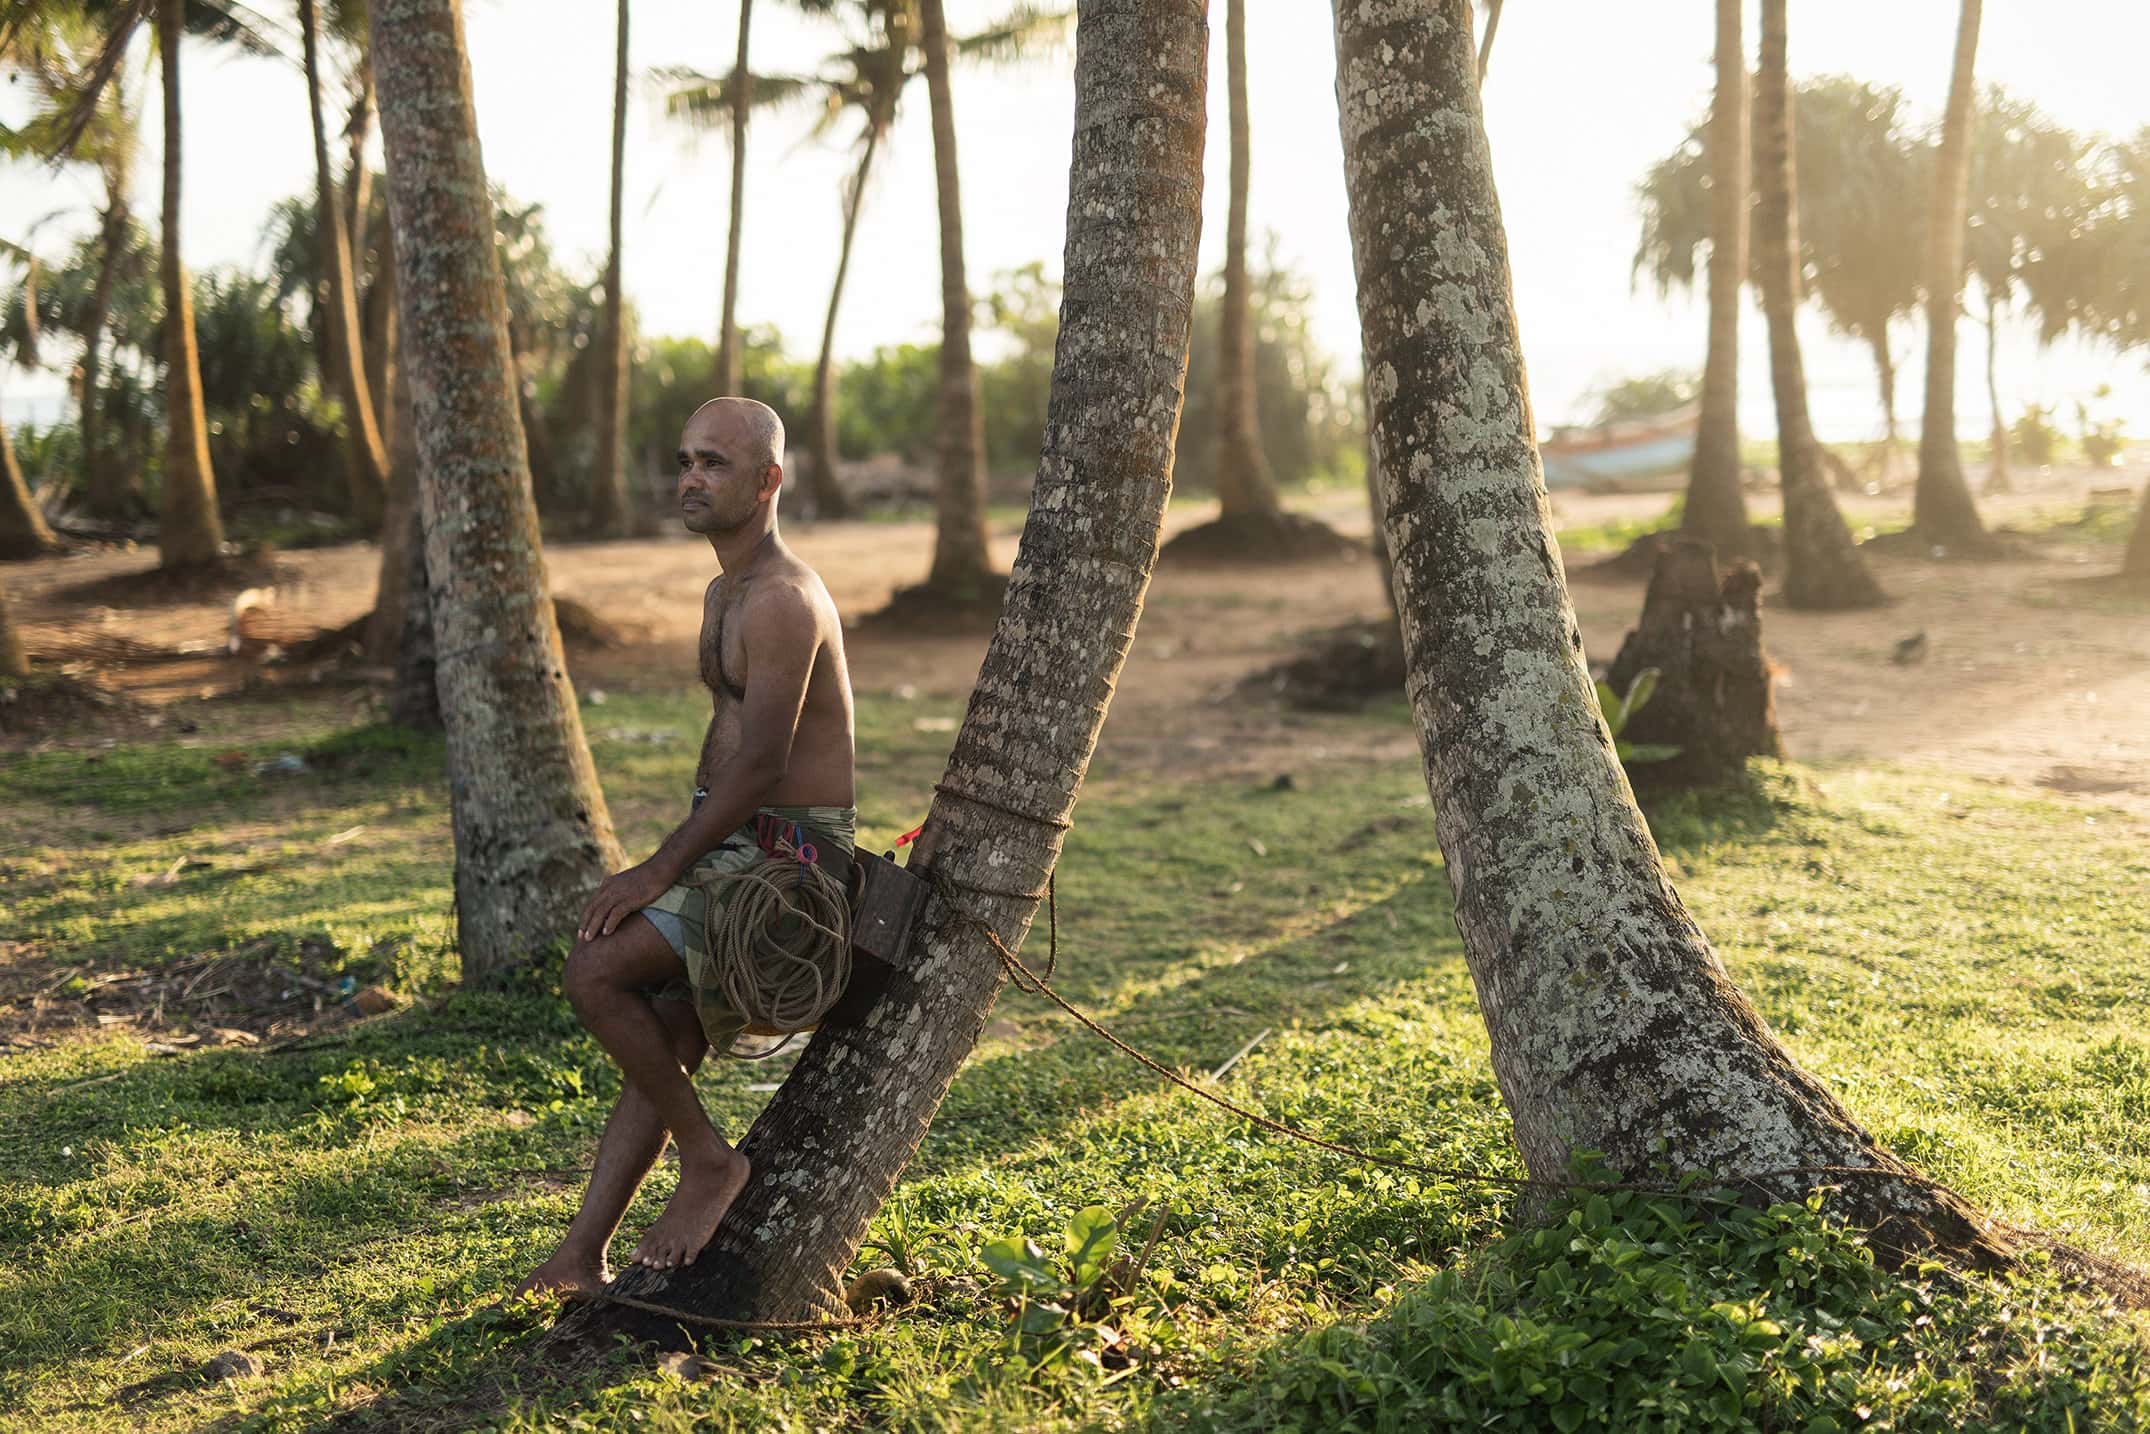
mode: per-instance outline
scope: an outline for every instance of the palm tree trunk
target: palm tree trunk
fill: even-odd
[[[1756,242],[1763,305],[1769,333],[1772,380],[1779,431],[1779,464],[1784,513],[1784,601],[1798,608],[1854,608],[1878,605],[1886,600],[1853,540],[1822,474],[1820,449],[1812,431],[1795,317],[1798,254],[1791,99],[1787,76],[1785,0],[1762,0],[1761,49],[1755,109],[1757,172]]]
[[[1900,439],[1896,400],[1896,368],[1889,346],[1886,325],[1868,334],[1869,346],[1876,368],[1878,390],[1884,421],[1884,434],[1881,471],[1885,477],[1891,469]]]
[[[2011,489],[2009,464],[2009,432],[2003,416],[1997,385],[1998,303],[1989,289],[1987,293],[1985,377],[1991,418],[1991,460],[1985,491],[1989,494],[2006,493]]]
[[[1488,1027],[1494,1069],[1531,1174],[1566,1179],[1579,1152],[1594,1149],[1616,1170],[1643,1177],[1663,1161],[1686,1170],[1757,1172],[1802,1164],[1902,1168],[1815,1079],[1796,1066],[1736,987],[1673,891],[1600,716],[1552,538],[1513,304],[1507,249],[1478,100],[1467,0],[1335,0],[1339,97],[1360,306],[1416,726],[1465,953]],[[1851,1180],[1838,1206],[1866,1219],[1891,1244],[1979,1245],[1977,1219],[1959,1200],[1899,1181]],[[1791,1174],[1746,1182],[1765,1198],[1801,1199],[1813,1181]]]
[[[0,583],[0,677],[16,678],[27,677],[29,673],[27,654],[17,629],[7,597],[5,585]]]
[[[737,395],[740,391],[742,364],[736,320],[736,305],[741,255],[746,161],[745,150],[753,79],[749,67],[749,47],[752,0],[741,0],[731,103],[732,169],[727,250],[714,388],[718,395]]]
[[[166,424],[159,537],[161,566],[170,569],[215,563],[220,559],[223,536],[209,454],[190,286],[181,261],[181,108],[180,45],[183,0],[156,0],[164,131],[160,274],[164,303],[163,330]]]
[[[408,372],[399,365],[390,391],[396,431],[407,436],[398,440],[393,455],[399,489],[406,489],[410,498],[400,522],[400,551],[391,558],[389,541],[384,535],[382,579],[385,596],[376,602],[375,622],[384,621],[384,608],[399,625],[395,633],[377,638],[369,631],[368,652],[377,662],[384,658],[374,647],[377,641],[392,645],[394,670],[388,702],[389,718],[402,726],[439,731],[443,726],[437,678],[437,658],[417,476],[418,466]],[[393,573],[394,593],[385,593]]]
[[[841,1308],[840,1277],[979,1035],[1004,978],[980,925],[1014,948],[1027,930],[1053,866],[1143,602],[1167,495],[1185,374],[1200,216],[1207,38],[1204,0],[1085,0],[1077,30],[1075,144],[1065,243],[1062,324],[1036,492],[1006,602],[912,868],[927,871],[948,895],[928,898],[907,969],[861,983],[813,1041],[743,1143],[754,1173],[708,1249],[693,1265],[666,1275],[632,1270],[615,1288],[730,1317],[791,1319]],[[618,1307],[587,1305],[568,1318],[582,1335],[618,1329],[679,1343],[678,1328]]]
[[[348,243],[356,265],[362,264],[370,229],[372,186],[372,169],[365,156],[375,107],[375,91],[370,53],[361,50],[358,59],[358,91],[348,113],[346,127],[347,156],[344,207],[348,229]],[[374,390],[377,402],[388,403],[385,390]]]
[[[550,598],[515,393],[492,208],[481,162],[459,0],[371,0],[369,20],[378,83],[419,469],[431,614],[440,649],[437,680],[446,729],[456,864],[456,905],[465,980],[498,985],[567,936],[591,888],[623,862],[584,737]]]
[[[2123,585],[2135,591],[2150,594],[2150,484],[2146,484],[2136,523],[2123,559],[2120,577]]]
[[[1746,274],[1750,147],[1741,0],[1716,0],[1716,86],[1708,132],[1711,185],[1711,253],[1708,272],[1709,329],[1695,452],[1684,502],[1681,531],[1712,544],[1720,558],[1754,557],[1756,548],[1742,489],[1737,412],[1739,313]]]
[[[1956,319],[1961,304],[1975,60],[1982,0],[1962,0],[1951,85],[1935,162],[1935,188],[1929,223],[1926,278],[1928,343],[1924,405],[1912,529],[1924,543],[1949,548],[1976,548],[1986,543],[1986,534],[1964,474],[1955,429]]]
[[[92,515],[110,520],[127,514],[139,480],[136,475],[109,462],[104,452],[104,421],[102,385],[103,339],[109,320],[113,287],[128,229],[128,212],[124,195],[110,192],[100,231],[98,270],[93,286],[82,367],[80,426],[86,504]]]
[[[0,560],[28,559],[56,550],[59,545],[26,482],[4,424],[0,422]]]
[[[624,461],[624,437],[628,378],[622,271],[624,152],[627,116],[629,0],[617,0],[617,29],[609,219],[609,251],[604,275],[603,334],[598,376],[597,448],[591,497],[591,525],[596,532],[623,536],[631,526]]]
[[[388,391],[391,439],[391,475],[385,513],[381,526],[375,602],[362,643],[367,658],[374,664],[393,664],[401,671],[401,649],[408,629],[407,616],[412,597],[412,581],[423,582],[423,559],[412,552],[424,542],[419,513],[418,455],[411,427],[411,401],[407,375],[399,363],[391,369]],[[392,231],[375,290],[387,288],[392,303],[396,269]]]
[[[833,344],[839,308],[844,289],[865,188],[881,136],[881,126],[870,117],[856,170],[845,193],[839,265],[832,285],[816,368],[813,412],[809,426],[809,490],[814,511],[822,518],[839,519],[848,516],[849,505],[836,476],[837,447],[834,396]]]
[[[1229,196],[1219,337],[1219,425],[1215,481],[1223,519],[1272,517],[1281,510],[1277,489],[1265,458],[1256,419],[1255,348],[1250,319],[1251,298],[1246,259],[1247,208],[1250,173],[1250,140],[1246,75],[1245,0],[1226,0],[1227,79],[1229,120]]]
[[[965,269],[959,176],[949,68],[948,40],[942,0],[922,0],[922,40],[931,111],[940,224],[943,331],[939,360],[939,473],[935,549],[927,583],[950,593],[978,593],[991,575],[986,525],[983,419],[978,375],[971,354],[971,302]]]
[[[347,466],[352,513],[369,529],[378,526],[390,479],[388,457],[378,426],[363,353],[352,257],[339,188],[331,162],[319,81],[318,24],[315,0],[299,0],[303,58],[313,139],[317,195],[316,234],[329,283],[329,312],[325,330],[334,358],[332,368],[346,411]]]

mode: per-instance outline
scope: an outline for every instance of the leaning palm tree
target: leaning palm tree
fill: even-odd
[[[588,892],[622,860],[584,736],[547,587],[527,457],[518,415],[495,219],[482,168],[459,0],[372,0],[369,19],[381,90],[381,118],[420,464],[428,612],[437,635],[436,680],[446,731],[456,862],[455,899],[465,980],[503,984],[569,931]]]
[[[985,520],[985,477],[983,419],[979,382],[971,351],[972,307],[965,267],[948,38],[942,0],[921,0],[921,37],[930,101],[939,212],[943,323],[939,360],[938,428],[940,466],[935,545],[926,586],[945,596],[980,598],[998,607],[1001,585],[993,583]]]
[[[27,484],[4,424],[0,422],[0,561],[36,557],[56,550],[59,544]]]
[[[1852,608],[1878,605],[1886,600],[1870,573],[1820,472],[1820,449],[1812,430],[1795,316],[1798,282],[1793,135],[1786,61],[1786,0],[1762,0],[1760,57],[1755,108],[1757,168],[1756,243],[1762,301],[1769,333],[1772,378],[1779,433],[1779,465],[1784,514],[1785,601],[1793,607]]]
[[[319,29],[316,0],[298,0],[315,167],[317,216],[316,235],[320,248],[320,264],[328,279],[328,312],[323,330],[334,359],[329,367],[340,387],[346,412],[347,462],[352,513],[369,528],[379,523],[392,479],[386,444],[380,430],[362,345],[352,247],[343,208],[345,198],[331,162],[322,99]]]
[[[220,561],[223,536],[208,445],[190,285],[181,258],[182,124],[180,48],[185,0],[154,0],[163,105],[163,184],[160,274],[164,297],[164,334],[166,430],[159,534],[160,566],[171,569],[205,566]]]
[[[4,585],[0,583],[0,677],[26,677],[29,673],[27,655],[14,621]]]
[[[1743,44],[1741,0],[1716,0],[1715,85],[1707,142],[1711,189],[1709,210],[1708,335],[1696,445],[1683,509],[1682,532],[1711,543],[1722,557],[1752,557],[1757,549],[1742,489],[1737,415],[1739,315],[1747,269],[1749,154],[1747,75]]]
[[[77,97],[87,84],[103,41],[100,27],[79,8],[54,5],[21,20],[7,36],[6,54],[0,61],[13,75],[26,79],[37,107],[28,121],[13,129],[0,129],[0,155],[22,159],[49,158],[94,166],[103,194],[98,223],[98,270],[89,315],[82,334],[79,419],[84,507],[97,518],[121,518],[134,505],[139,476],[107,459],[104,450],[103,345],[114,291],[133,239],[129,205],[134,159],[139,147],[139,115],[124,64],[117,66],[77,126]],[[72,145],[61,142],[68,131],[75,131]]]
[[[1950,90],[1937,153],[1926,250],[1926,314],[1928,337],[1924,407],[1912,529],[1921,547],[1961,550],[1985,547],[1989,541],[1964,474],[1955,427],[1956,324],[1963,288],[1964,232],[1971,144],[1975,56],[1982,9],[1981,0],[1962,0]]]
[[[590,497],[590,523],[594,532],[621,536],[630,522],[623,450],[628,381],[627,345],[622,274],[624,171],[628,83],[629,0],[617,0],[613,122],[609,203],[609,247],[602,281],[603,311],[599,340],[597,445]]]
[[[1226,62],[1229,123],[1229,188],[1222,291],[1218,317],[1216,443],[1213,473],[1220,508],[1217,520],[1181,534],[1165,548],[1166,556],[1196,552],[1209,559],[1260,561],[1334,552],[1339,542],[1335,534],[1317,520],[1285,511],[1264,449],[1257,420],[1256,349],[1246,248],[1250,157],[1244,0],[1226,0]]]
[[[1601,719],[1550,532],[1502,223],[1476,90],[1467,0],[1334,0],[1339,102],[1366,363],[1383,379],[1369,388],[1369,415],[1382,457],[1416,728],[1465,954],[1488,1029],[1492,1064],[1530,1176],[1558,1182],[1586,1152],[1632,1179],[1669,1169],[1715,1178],[1756,1171],[1741,1187],[1768,1200],[1804,1200],[1824,1173],[1782,1167],[1862,1167],[1866,1179],[1837,1171],[1831,1206],[1876,1232],[1883,1249],[1929,1248],[1994,1260],[2003,1253],[1968,1204],[1889,1153],[1771,1034],[1674,891]],[[1784,0],[1764,0],[1763,91],[1782,50]]]
[[[730,105],[731,181],[726,254],[714,388],[718,395],[734,395],[740,391],[741,369],[736,311],[743,231],[746,134],[754,95],[749,62],[752,0],[740,0],[734,75],[738,80]]]
[[[632,1270],[617,1289],[722,1318],[794,1320],[843,1310],[842,1273],[926,1131],[1006,978],[989,942],[1019,946],[1050,876],[1143,602],[1167,493],[1184,379],[1200,214],[1205,32],[1202,6],[1185,0],[1084,0],[1075,67],[1077,157],[1068,200],[1064,317],[1034,502],[1002,615],[913,864],[945,883],[920,915],[912,967],[857,993],[871,1008],[823,1026],[743,1143],[753,1174],[704,1255],[680,1270]],[[595,1301],[570,1314],[567,1328],[586,1335],[614,1328],[676,1343],[679,1325]]]

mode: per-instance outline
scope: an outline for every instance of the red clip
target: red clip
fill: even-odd
[[[895,843],[895,848],[900,848],[910,843],[920,835],[923,829],[923,823],[919,826],[899,837]]]

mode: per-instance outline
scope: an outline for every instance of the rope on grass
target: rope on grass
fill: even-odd
[[[778,854],[736,871],[718,873],[699,883],[708,892],[708,948],[721,995],[755,1034],[788,1035],[813,1029],[844,991],[852,973],[849,900],[843,883],[818,864]]]
[[[1529,1176],[1509,1176],[1483,1170],[1439,1165],[1372,1153],[1269,1117],[1202,1086],[1128,1043],[1052,988],[1050,974],[1033,971],[1002,940],[996,930],[986,921],[957,909],[956,919],[982,933],[1016,989],[1046,997],[1091,1033],[1166,1081],[1264,1130],[1366,1164],[1390,1168],[1460,1184],[1488,1185],[1519,1191],[1668,1194],[1696,1200],[1712,1199],[1700,1190],[1661,1182],[1585,1181]],[[1760,1190],[1762,1182],[1809,1176],[1879,1179],[1955,1194],[1944,1182],[1908,1169],[1873,1166],[1811,1165],[1779,1168],[1712,1178],[1726,1186],[1748,1185]],[[942,876],[937,882],[944,900],[965,884]],[[1053,920],[1053,960],[1057,960],[1057,921]],[[1050,910],[1052,899],[1050,881],[1044,894]]]
[[[728,1319],[705,1315],[656,1302],[618,1294],[607,1289],[575,1291],[569,1295],[570,1300],[583,1303],[609,1304],[658,1316],[696,1327],[735,1332],[806,1333],[830,1332],[862,1327],[875,1322],[879,1315],[865,1315],[834,1319],[789,1321]]]

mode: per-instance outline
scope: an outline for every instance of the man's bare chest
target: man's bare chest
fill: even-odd
[[[737,629],[745,595],[744,586],[737,592],[729,591],[722,580],[711,585],[705,596],[704,615],[698,647],[699,673],[702,681],[721,705],[727,698],[735,704],[745,699],[743,640]]]

